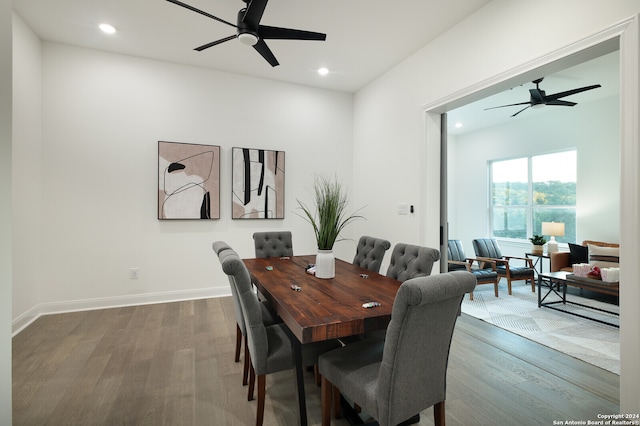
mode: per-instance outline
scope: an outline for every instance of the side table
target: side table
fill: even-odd
[[[529,252],[525,253],[525,258],[533,258],[533,266],[536,276],[540,275],[540,274],[544,273],[544,265],[543,260],[546,259],[550,260],[550,255],[546,252],[540,253],[536,253]],[[550,264],[549,266],[549,272],[550,270]]]

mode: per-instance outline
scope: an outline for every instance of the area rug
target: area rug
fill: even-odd
[[[462,302],[462,312],[539,343],[617,374],[620,374],[620,349],[618,328],[550,309],[537,307],[537,293],[532,293],[529,285],[520,285],[514,284],[512,297],[507,294],[506,285],[500,284],[500,297],[495,298],[492,285],[481,285],[476,288],[472,302],[467,294]],[[571,305],[556,305],[563,309],[581,313],[586,316],[597,317],[609,322],[619,324],[619,317]],[[573,295],[568,295],[567,300],[619,313],[618,306]],[[548,296],[547,301],[560,300],[553,294]]]

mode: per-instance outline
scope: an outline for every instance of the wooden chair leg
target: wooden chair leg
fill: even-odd
[[[337,420],[341,418],[341,408],[340,401],[341,397],[340,395],[340,391],[337,387],[332,385],[333,397],[333,402],[334,406],[333,408],[334,412],[334,416]]]
[[[322,426],[330,426],[331,418],[331,397],[333,385],[323,376],[321,380],[321,398]]]
[[[512,295],[512,286],[511,281],[508,277],[507,279],[508,289],[508,295]]]
[[[319,388],[321,385],[321,376],[319,372],[319,369],[318,364],[315,364],[314,367],[314,376],[316,384]]]
[[[254,398],[255,375],[255,371],[252,365],[250,365],[250,371],[248,395],[248,401],[252,401]]]
[[[470,301],[473,301],[474,299],[474,295],[472,291],[471,293],[470,291],[469,296]]]
[[[441,402],[436,403],[433,408],[434,410],[434,422],[435,426],[445,426],[445,401],[441,401]]]
[[[266,383],[266,375],[258,375],[258,394],[257,409],[256,426],[262,426],[263,424],[265,403]]]
[[[531,280],[532,292],[536,293],[536,286],[534,277],[532,277]]]
[[[235,358],[235,362],[239,362],[240,358],[240,354],[242,341],[243,338],[241,330],[238,324],[237,323],[236,338]]]
[[[498,290],[498,282],[497,279],[494,283],[494,291],[495,297],[499,297]]]
[[[242,383],[245,387],[248,383],[248,379],[250,364],[250,356],[247,343],[247,339],[245,335],[244,339],[245,345],[244,358],[243,375],[243,379]]]

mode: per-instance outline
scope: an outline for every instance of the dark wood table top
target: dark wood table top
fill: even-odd
[[[385,329],[390,320],[393,303],[398,289],[401,283],[394,279],[378,274],[336,258],[335,277],[331,279],[320,279],[306,272],[306,266],[315,262],[315,255],[295,256],[288,259],[274,258],[243,259],[258,289],[270,303],[288,327],[301,343],[308,343],[361,334],[367,331]],[[363,308],[362,304],[367,302],[379,302],[382,306],[371,308]],[[300,291],[292,290],[292,284],[301,287]],[[369,278],[363,278],[359,274],[366,274]],[[268,265],[274,269],[268,270]]]

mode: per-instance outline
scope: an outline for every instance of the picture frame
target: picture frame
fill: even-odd
[[[285,164],[285,151],[233,147],[232,152],[232,219],[284,219]]]
[[[158,201],[157,212],[159,220],[210,219],[220,219],[220,146],[176,142],[158,141]]]

